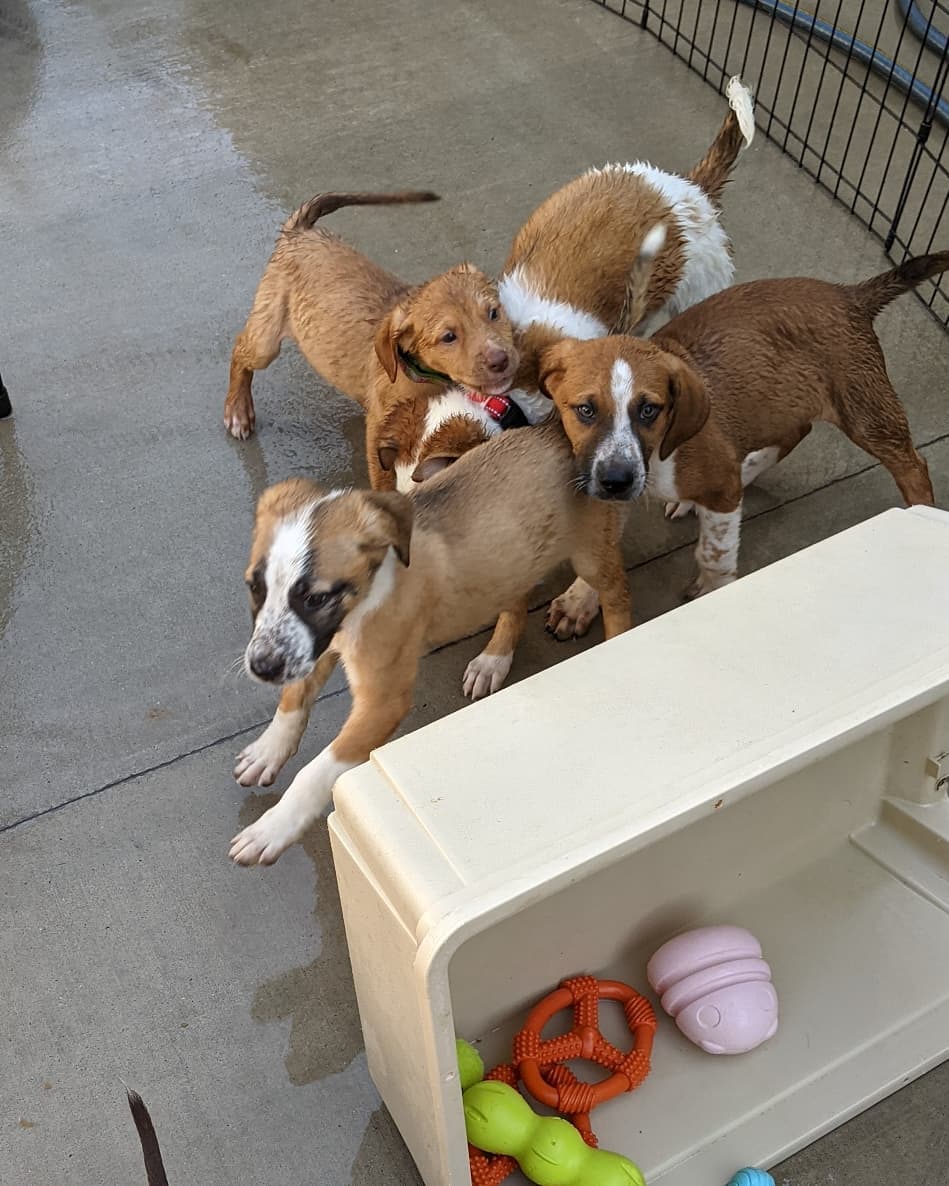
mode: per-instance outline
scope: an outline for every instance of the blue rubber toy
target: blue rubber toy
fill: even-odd
[[[775,1186],[775,1181],[769,1173],[755,1168],[742,1168],[729,1181],[727,1186]]]

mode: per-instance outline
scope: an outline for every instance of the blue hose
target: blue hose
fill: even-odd
[[[851,58],[865,65],[909,96],[943,125],[949,125],[949,102],[935,98],[932,89],[915,79],[911,73],[865,43],[841,31],[833,24],[796,8],[783,0],[738,0],[752,8],[765,10],[781,22],[811,35],[845,53]],[[948,41],[945,35],[931,27],[913,0],[897,0],[897,4],[907,21],[911,31],[931,48],[942,55]]]
[[[928,48],[940,55],[946,52],[947,36],[932,26],[931,22],[923,14],[919,7],[911,0],[896,0],[897,6],[911,31],[918,39],[923,41]]]

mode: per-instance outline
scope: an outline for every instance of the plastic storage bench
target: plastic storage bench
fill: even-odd
[[[602,1146],[632,1156],[653,1186],[703,1186],[726,1181],[740,1164],[770,1166],[949,1056],[949,514],[918,508],[887,512],[380,749],[369,763],[340,779],[329,824],[370,1071],[428,1186],[462,1186],[470,1181],[453,1037],[477,1041],[488,1065],[504,1059],[530,1005],[567,976],[583,971],[624,980],[646,992],[646,959],[676,931],[712,922],[740,923],[761,939],[782,1009],[778,1036],[753,1053],[731,1058],[703,1054],[661,1014],[651,1074],[639,1091],[606,1104],[592,1118]]]

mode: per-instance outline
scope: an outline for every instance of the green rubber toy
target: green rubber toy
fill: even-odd
[[[587,1146],[576,1127],[560,1118],[538,1116],[518,1092],[504,1083],[493,1081],[479,1081],[464,1089],[463,1100],[467,1138],[472,1145],[484,1152],[509,1155],[515,1158],[525,1176],[538,1186],[645,1186],[645,1179],[636,1165],[621,1155]]]
[[[460,1083],[463,1092],[469,1087],[483,1079],[484,1075],[484,1063],[478,1051],[469,1043],[462,1039],[456,1039],[456,1057],[458,1062]]]

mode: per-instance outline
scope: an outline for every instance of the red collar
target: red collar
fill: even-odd
[[[467,397],[471,402],[483,406],[488,415],[500,425],[502,429],[526,426],[527,420],[520,406],[506,395],[488,395],[468,389],[466,393]]]

